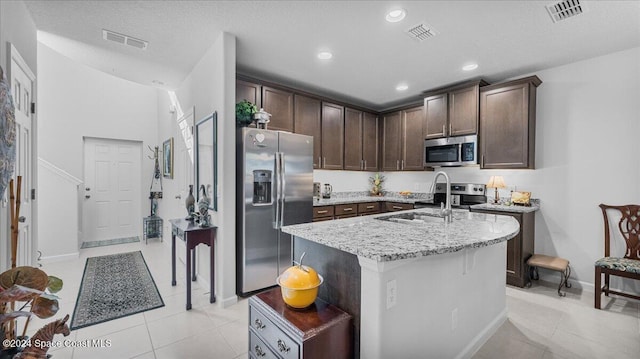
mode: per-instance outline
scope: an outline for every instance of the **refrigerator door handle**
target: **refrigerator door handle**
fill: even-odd
[[[280,228],[279,222],[280,204],[280,180],[281,164],[280,159],[279,152],[276,152],[274,157],[275,165],[275,188],[274,193],[276,205],[275,207],[273,227],[275,230]]]
[[[285,175],[286,171],[285,164],[284,152],[280,152],[280,159],[281,163],[280,168],[280,178],[281,188],[280,195],[281,201],[280,212],[279,229],[284,223],[285,200],[285,192],[286,184]]]

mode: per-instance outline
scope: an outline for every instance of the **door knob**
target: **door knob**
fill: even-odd
[[[85,198],[88,199],[92,196],[89,195],[85,195]]]
[[[176,194],[175,199],[181,199],[181,195],[177,195]]]
[[[21,215],[18,219],[18,220],[20,223],[24,223],[26,221],[26,217],[22,216]]]

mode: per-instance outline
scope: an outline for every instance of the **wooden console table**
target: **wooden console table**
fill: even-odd
[[[215,302],[214,270],[215,266],[214,245],[217,228],[216,226],[205,227],[201,227],[193,222],[183,219],[171,219],[172,233],[172,286],[176,286],[176,236],[185,241],[186,249],[186,284],[187,294],[186,310],[192,309],[191,296],[191,282],[196,280],[196,262],[195,247],[199,244],[204,244],[210,247],[210,304]]]

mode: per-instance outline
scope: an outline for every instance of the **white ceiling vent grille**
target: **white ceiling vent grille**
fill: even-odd
[[[406,32],[410,37],[415,39],[419,41],[423,41],[429,38],[434,37],[437,33],[434,28],[427,24],[423,22],[423,23],[418,24],[409,28]]]
[[[149,42],[139,39],[126,35],[103,29],[103,39],[116,42],[120,44],[127,45],[142,50],[146,50]]]
[[[553,22],[555,23],[581,14],[587,10],[584,4],[579,0],[566,0],[554,3],[545,6]]]

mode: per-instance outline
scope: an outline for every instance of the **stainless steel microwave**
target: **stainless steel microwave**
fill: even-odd
[[[477,152],[477,135],[463,136],[441,138],[439,139],[425,140],[424,159],[424,167],[456,166],[475,165],[478,163]]]

